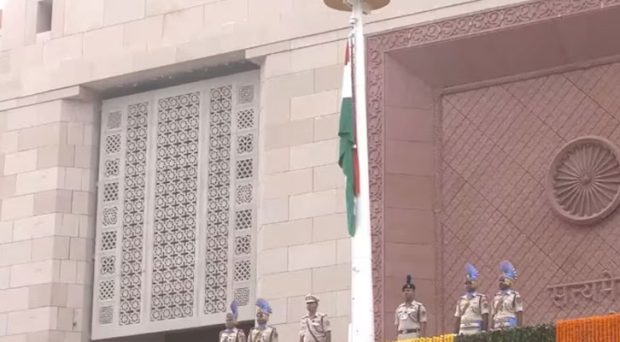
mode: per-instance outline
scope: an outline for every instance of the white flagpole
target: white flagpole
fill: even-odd
[[[357,154],[359,163],[359,192],[356,203],[356,233],[352,241],[351,249],[352,253],[351,293],[351,324],[349,338],[349,342],[374,342],[374,309],[372,274],[372,260],[370,218],[369,174],[367,124],[366,77],[365,39],[363,30],[364,0],[348,0],[352,6],[352,22],[354,29],[354,49],[353,53],[355,109]]]

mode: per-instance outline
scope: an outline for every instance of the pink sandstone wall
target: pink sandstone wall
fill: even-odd
[[[384,184],[385,188],[384,214],[385,220],[384,272],[385,276],[384,293],[384,330],[386,338],[394,338],[396,334],[394,323],[394,310],[402,301],[401,289],[407,274],[412,274],[417,288],[417,299],[423,302],[429,311],[429,331],[437,331],[438,309],[437,273],[436,224],[433,209],[435,205],[435,186],[436,176],[434,120],[434,106],[433,95],[430,88],[420,81],[398,62],[388,58],[386,61],[385,136]]]
[[[619,16],[617,4],[601,1],[576,1],[564,6],[550,6],[551,1],[530,1],[521,5],[408,27],[370,36],[368,40],[368,78],[372,216],[376,328],[378,340],[394,338],[393,313],[402,296],[400,288],[407,272],[415,276],[419,301],[425,303],[430,313],[430,334],[452,330],[454,304],[463,291],[464,263],[474,262],[483,271],[480,290],[491,296],[497,291],[498,264],[503,259],[511,259],[522,273],[516,287],[524,296],[526,307],[526,324],[546,323],[558,318],[582,316],[620,310],[620,283],[617,248],[620,231],[616,228],[617,212],[597,224],[577,227],[560,220],[552,211],[544,185],[552,159],[566,142],[587,135],[597,135],[619,144],[620,67],[615,62],[620,54],[603,37]],[[557,306],[548,287],[575,282],[575,289],[586,290],[567,294],[567,305]],[[600,281],[605,275],[616,280],[614,291],[601,290],[610,283]],[[580,40],[575,29],[599,38]],[[594,284],[596,297],[590,296],[583,284]],[[467,25],[475,21],[482,25]]]
[[[604,295],[597,301],[588,300],[578,295],[575,301],[561,308],[554,305],[551,292],[545,289],[550,285],[601,279],[604,271],[609,271],[612,277],[620,276],[620,212],[616,212],[600,223],[592,226],[576,226],[563,222],[553,213],[545,192],[545,180],[551,160],[565,142],[586,135],[596,135],[607,138],[615,144],[620,144],[620,64],[610,64],[583,70],[551,75],[444,96],[441,101],[441,161],[441,195],[442,209],[439,215],[443,237],[441,261],[443,266],[441,281],[443,313],[442,328],[450,329],[455,299],[462,293],[463,263],[472,262],[480,268],[482,276],[480,290],[491,296],[496,290],[498,263],[503,259],[511,259],[521,274],[516,286],[524,298],[527,324],[543,323],[561,318],[600,314],[620,309],[620,300]]]
[[[521,273],[515,288],[523,294],[526,307],[526,324],[546,323],[557,319],[620,311],[620,300],[612,295],[602,295],[596,302],[578,294],[563,307],[555,306],[549,286],[602,279],[606,270],[613,277],[620,277],[620,244],[619,213],[615,212],[602,222],[591,226],[575,226],[561,220],[553,213],[545,189],[545,182],[552,158],[566,142],[585,135],[598,135],[620,145],[620,63],[507,83],[439,97],[402,64],[386,55],[385,74],[384,235],[383,333],[386,338],[394,338],[393,311],[402,300],[400,288],[407,273],[413,274],[418,289],[417,297],[429,310],[429,332],[436,333],[452,330],[455,300],[463,293],[463,269],[466,262],[473,262],[482,272],[480,291],[492,297],[497,289],[498,263],[509,258]]]

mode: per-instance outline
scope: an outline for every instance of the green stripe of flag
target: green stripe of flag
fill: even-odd
[[[355,164],[355,155],[354,151],[355,145],[355,126],[353,106],[352,70],[350,60],[350,45],[347,44],[344,73],[343,77],[342,100],[338,135],[340,140],[339,151],[339,164],[346,178],[345,191],[348,231],[352,238],[355,234]]]

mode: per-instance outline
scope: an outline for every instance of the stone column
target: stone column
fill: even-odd
[[[56,100],[29,106],[11,109],[0,113],[0,304],[0,342],[77,341],[89,341],[89,326],[92,296],[93,251],[95,231],[94,223],[98,144],[98,103],[73,100]]]

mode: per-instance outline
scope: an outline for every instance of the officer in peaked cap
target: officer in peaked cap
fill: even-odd
[[[395,325],[397,326],[398,336],[398,340],[404,340],[413,339],[425,336],[427,320],[427,312],[425,306],[421,303],[415,300],[415,287],[411,275],[407,275],[405,284],[402,286],[402,290],[405,301],[397,307],[395,314]]]
[[[319,301],[319,297],[309,294],[305,296],[305,301],[308,314],[302,317],[300,324],[299,341],[302,342],[331,342],[331,331],[329,319],[326,314],[317,312]]]

